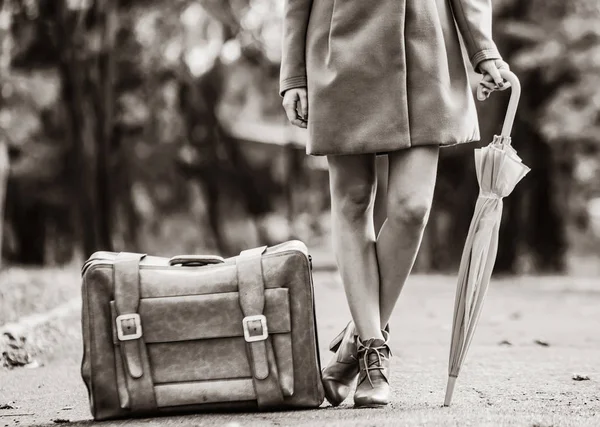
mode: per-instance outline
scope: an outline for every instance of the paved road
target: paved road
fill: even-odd
[[[454,289],[454,278],[443,276],[414,276],[408,283],[392,322],[392,349],[394,353],[392,383],[394,390],[393,402],[387,409],[353,410],[350,399],[340,408],[332,408],[326,404],[319,410],[296,412],[230,415],[216,414],[103,423],[108,426],[296,426],[491,426],[506,425],[529,426],[600,426],[600,286],[592,280],[561,278],[529,278],[496,280],[490,290],[479,328],[457,386],[452,408],[442,408],[445,386]],[[90,425],[86,393],[79,376],[80,345],[78,312],[74,312],[51,328],[62,331],[64,338],[44,360],[44,366],[36,369],[0,370],[0,405],[11,402],[16,409],[0,409],[0,426],[58,425],[54,420],[70,420],[70,425]],[[330,358],[326,351],[327,341],[344,326],[349,317],[340,283],[335,272],[315,273],[318,318],[323,362]],[[588,374],[590,381],[573,381],[573,373]]]

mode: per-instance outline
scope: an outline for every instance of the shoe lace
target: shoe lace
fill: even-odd
[[[366,376],[371,386],[371,387],[375,387],[371,377],[371,371],[377,370],[381,371],[384,369],[383,362],[390,358],[382,352],[389,349],[386,345],[375,347],[366,347],[364,348],[362,357]],[[376,358],[369,360],[369,354],[375,354]]]

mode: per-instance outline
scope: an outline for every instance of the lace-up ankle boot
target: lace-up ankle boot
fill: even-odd
[[[389,367],[391,352],[388,345],[389,335],[386,331],[383,331],[385,340],[377,339],[370,339],[363,342],[357,336],[357,355],[359,362],[359,374],[358,383],[354,397],[355,407],[379,407],[387,405],[390,399],[389,372]]]

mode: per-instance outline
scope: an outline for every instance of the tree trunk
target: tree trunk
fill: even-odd
[[[112,192],[110,186],[110,154],[114,132],[114,41],[116,29],[116,7],[114,0],[110,0],[99,5],[103,20],[103,49],[96,61],[90,60],[91,53],[87,52],[86,27],[80,19],[73,19],[63,0],[56,7],[56,25],[58,50],[60,54],[59,65],[62,87],[63,103],[68,120],[67,127],[67,136],[70,148],[67,158],[73,185],[73,198],[76,202],[79,235],[84,255],[89,255],[98,250],[112,250],[112,216],[113,210],[111,202]]]
[[[105,0],[99,4],[98,8],[104,15],[101,23],[103,36],[101,53],[99,53],[95,85],[97,89],[96,93],[97,119],[96,127],[97,133],[96,142],[97,146],[96,167],[97,217],[98,221],[99,243],[103,250],[113,251],[112,236],[112,221],[114,214],[112,198],[121,196],[131,198],[130,192],[125,189],[115,188],[111,182],[111,174],[110,162],[114,136],[115,68],[114,46],[118,25],[116,0]]]
[[[11,30],[12,21],[10,11],[6,8],[3,0],[0,0],[0,17],[5,25],[0,26],[0,78],[4,78],[8,75],[11,56],[12,41]],[[8,142],[3,136],[0,136],[0,268],[2,265],[2,249],[5,212],[6,194],[8,182],[9,170],[10,165],[7,146]],[[0,109],[2,109],[4,104],[2,95],[0,92]]]
[[[6,199],[10,201],[6,208],[6,216],[9,218],[15,242],[15,250],[9,260],[20,264],[33,265],[43,265],[45,261],[46,235],[46,220],[48,212],[42,204],[27,197],[29,189],[21,182],[13,180],[8,188]]]
[[[83,101],[81,94],[81,80],[78,76],[77,67],[73,58],[74,54],[70,48],[66,47],[62,50],[63,54],[60,66],[61,77],[63,89],[63,102],[69,119],[67,125],[68,129],[67,134],[70,149],[67,158],[73,185],[73,198],[76,202],[76,207],[78,215],[78,230],[84,256],[89,255],[99,248],[98,232],[95,219],[97,210],[95,200],[94,172],[93,162],[89,162],[89,153],[93,147],[90,132],[85,130],[86,124],[85,115],[78,109],[82,107]]]
[[[9,161],[7,145],[6,141],[0,139],[0,268],[2,265],[2,248],[5,211],[6,195],[7,186],[8,182],[9,170],[10,166]]]

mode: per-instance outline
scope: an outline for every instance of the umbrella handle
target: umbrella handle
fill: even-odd
[[[504,80],[508,81],[511,85],[511,94],[508,105],[506,114],[501,133],[501,136],[505,137],[509,137],[512,129],[521,92],[521,87],[519,79],[513,72],[506,69],[499,69],[500,74]],[[478,97],[479,97],[483,88],[482,84],[477,87]]]
[[[502,69],[499,70],[502,77],[511,84],[511,94],[506,114],[501,133],[501,136],[509,137],[511,133],[520,97],[521,93],[521,86],[518,78],[512,71]]]

